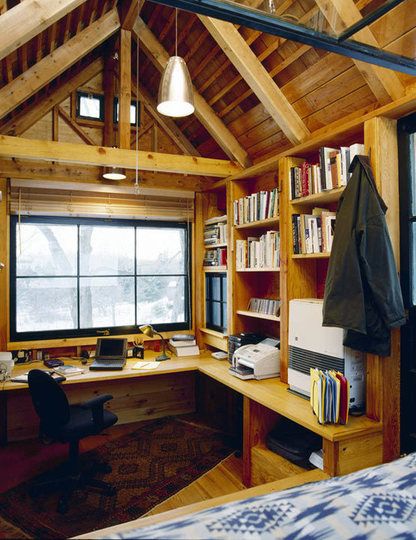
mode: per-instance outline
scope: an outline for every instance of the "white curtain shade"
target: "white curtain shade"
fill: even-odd
[[[28,180],[11,180],[10,188],[9,209],[11,214],[22,215],[66,216],[156,220],[165,221],[193,221],[194,215],[194,192],[144,188],[140,189],[139,196],[135,193],[133,187],[123,186],[108,187],[95,184],[76,184],[60,182],[58,187],[56,182],[36,182]]]

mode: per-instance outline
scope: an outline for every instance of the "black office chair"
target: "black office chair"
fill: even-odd
[[[73,492],[78,488],[89,485],[102,490],[108,495],[115,495],[115,490],[108,483],[92,478],[96,472],[111,472],[111,467],[105,464],[98,464],[91,469],[87,475],[80,472],[79,459],[79,441],[87,436],[99,434],[105,429],[115,424],[118,419],[116,415],[109,411],[104,409],[104,403],[112,399],[111,395],[98,396],[78,405],[69,405],[65,392],[59,384],[48,374],[40,370],[34,369],[29,372],[28,377],[29,387],[34,407],[40,419],[40,438],[45,442],[56,442],[69,443],[69,457],[65,467],[64,475],[36,484],[31,491],[33,496],[45,489],[50,489],[54,487],[62,487],[62,493],[57,506],[58,512],[63,513],[67,511],[70,498]]]

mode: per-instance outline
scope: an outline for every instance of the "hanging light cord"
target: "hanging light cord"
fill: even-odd
[[[136,193],[138,193],[139,187],[139,176],[138,169],[139,165],[138,146],[138,134],[139,112],[139,53],[139,37],[137,34],[136,39],[136,117],[135,121],[136,133],[135,148],[136,158],[135,181],[135,187]]]
[[[175,8],[175,56],[178,56],[177,48],[178,46],[178,37],[177,24],[178,14],[178,10],[179,9]]]

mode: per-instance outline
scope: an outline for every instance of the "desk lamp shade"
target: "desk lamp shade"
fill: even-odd
[[[182,57],[172,55],[169,59],[162,76],[159,88],[159,92],[157,109],[160,114],[171,117],[184,117],[194,113],[194,108],[193,89],[191,80],[187,66]]]
[[[143,326],[139,326],[139,329],[142,333],[151,338],[155,335],[157,335],[161,337],[163,349],[162,354],[158,356],[155,360],[158,361],[162,361],[167,360],[170,358],[166,353],[166,341],[160,333],[156,332],[154,328],[150,325],[141,325]]]

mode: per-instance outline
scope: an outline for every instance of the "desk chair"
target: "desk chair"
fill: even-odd
[[[62,493],[58,503],[57,512],[64,513],[68,510],[69,499],[75,489],[89,485],[102,490],[108,495],[115,495],[115,490],[108,483],[92,478],[96,472],[111,472],[111,467],[105,464],[97,464],[88,475],[80,472],[79,461],[79,441],[87,436],[99,434],[105,429],[115,424],[118,419],[116,415],[109,411],[104,409],[104,403],[112,399],[111,395],[98,396],[78,405],[69,405],[65,392],[59,384],[48,374],[40,370],[34,369],[29,372],[28,377],[29,388],[35,410],[40,419],[40,438],[45,442],[60,442],[69,444],[69,457],[65,467],[65,475],[38,484],[31,490],[34,497],[41,490],[56,487],[62,487]]]

